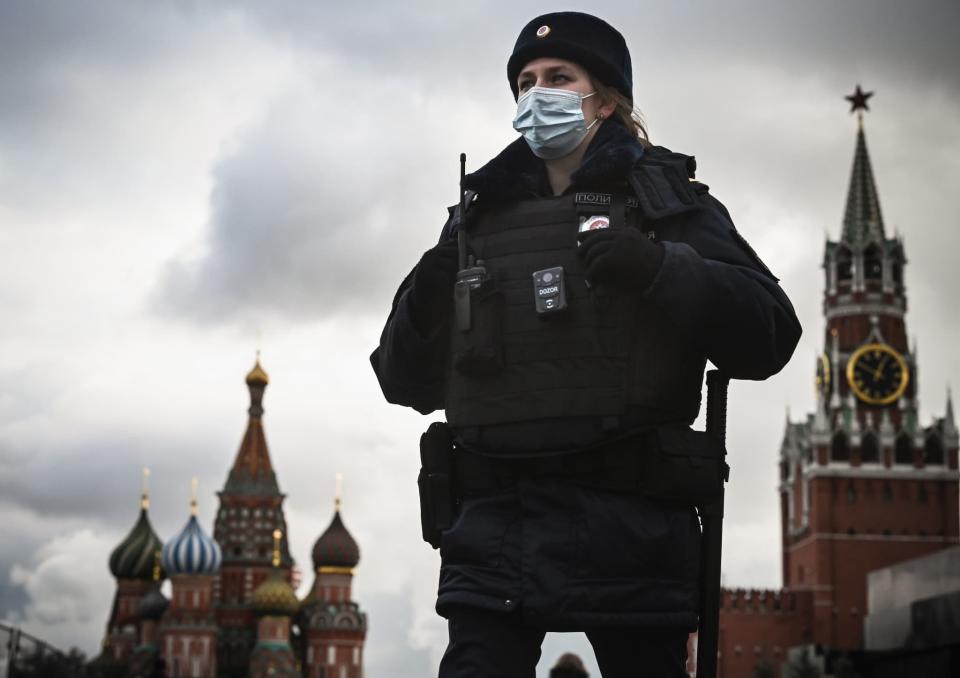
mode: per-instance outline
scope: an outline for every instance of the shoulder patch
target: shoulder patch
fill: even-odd
[[[693,210],[699,207],[698,197],[691,186],[685,161],[682,169],[671,163],[640,162],[633,170],[627,179],[636,194],[644,215],[650,219],[660,219]]]

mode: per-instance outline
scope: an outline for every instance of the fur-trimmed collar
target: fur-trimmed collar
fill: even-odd
[[[505,201],[544,196],[550,193],[544,162],[531,152],[522,136],[509,145],[499,154],[478,170],[465,178],[465,188],[476,191],[482,200]],[[568,192],[578,189],[601,190],[623,184],[628,173],[644,155],[644,147],[617,120],[609,120],[601,124],[588,147],[580,166],[573,174]]]

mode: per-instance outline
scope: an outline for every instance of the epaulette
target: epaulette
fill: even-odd
[[[628,177],[628,181],[636,194],[643,214],[650,219],[660,219],[693,210],[699,208],[699,199],[691,184],[696,168],[696,161],[694,157],[671,152],[659,147],[652,147],[633,169]]]

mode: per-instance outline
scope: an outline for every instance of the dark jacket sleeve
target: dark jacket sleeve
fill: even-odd
[[[411,407],[424,415],[444,407],[444,382],[449,340],[449,317],[430,333],[423,333],[413,322],[409,306],[409,293],[415,271],[415,267],[406,277],[395,294],[390,314],[382,332],[379,345],[370,356],[371,363],[387,402]],[[449,219],[441,234],[441,241],[451,237],[451,223]]]
[[[708,193],[705,185],[693,184],[700,201],[700,208],[670,218],[656,231],[665,251],[662,266],[650,287],[645,291],[645,297],[663,309],[668,316],[712,363],[732,378],[757,380],[764,379],[780,371],[792,355],[801,334],[801,326],[791,303],[773,275],[736,230],[725,207]]]

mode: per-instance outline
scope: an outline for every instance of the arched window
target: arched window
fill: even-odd
[[[845,247],[841,247],[837,250],[836,257],[837,282],[849,282],[852,278],[852,255],[849,249]]]
[[[833,439],[831,449],[831,461],[838,461],[849,462],[850,458],[850,450],[846,435],[842,431],[836,433]]]
[[[882,255],[877,245],[872,244],[865,249],[863,256],[864,258],[864,271],[865,279],[870,280],[880,280],[882,277]]]
[[[913,465],[913,446],[912,442],[907,434],[903,434],[897,438],[895,446],[895,464],[906,465]]]
[[[861,446],[861,463],[880,463],[880,448],[876,436],[868,432],[863,436]]]
[[[943,465],[944,461],[944,450],[940,438],[935,434],[928,436],[925,443],[924,452],[925,463],[928,465]]]

